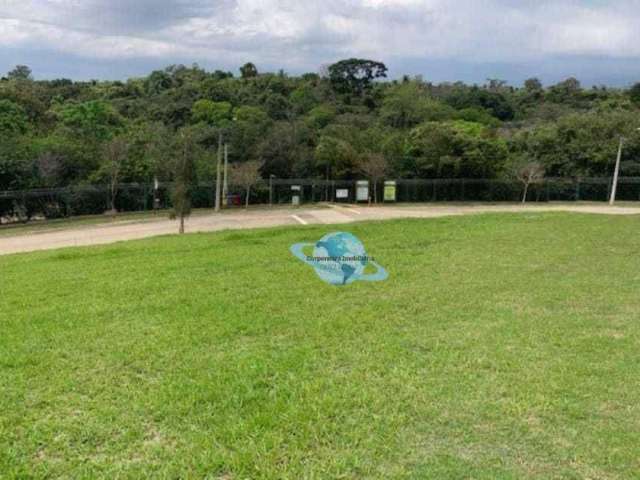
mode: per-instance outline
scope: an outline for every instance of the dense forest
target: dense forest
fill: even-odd
[[[575,77],[547,87],[533,77],[517,88],[494,78],[481,85],[454,83],[434,84],[420,77],[388,80],[385,64],[367,60],[349,59],[324,68],[319,72],[294,77],[283,73],[262,73],[250,62],[237,74],[178,65],[125,81],[98,81],[78,82],[65,79],[34,81],[29,67],[19,65],[0,80],[0,190],[18,190],[76,185],[168,181],[176,174],[171,162],[178,152],[193,150],[194,181],[213,181],[219,140],[227,144],[231,165],[254,162],[262,177],[352,179],[382,171],[388,178],[498,178],[511,175],[524,164],[539,164],[547,176],[572,178],[610,176],[620,136],[626,137],[622,167],[622,176],[640,176],[640,83],[629,89],[616,89],[603,86],[584,88]]]

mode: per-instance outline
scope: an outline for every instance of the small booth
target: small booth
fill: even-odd
[[[367,202],[370,200],[369,181],[363,180],[365,181],[358,181],[356,185],[356,202]]]
[[[384,202],[397,202],[397,181],[385,181],[384,188]]]

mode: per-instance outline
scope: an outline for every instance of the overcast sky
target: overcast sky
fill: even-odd
[[[4,73],[17,64],[29,64],[36,78],[117,79],[143,75],[173,63],[197,63],[208,69],[220,69],[236,71],[241,64],[252,60],[262,72],[283,69],[292,74],[318,71],[319,66],[347,57],[363,57],[384,61],[390,68],[391,77],[421,74],[427,80],[481,82],[488,78],[502,78],[515,85],[534,75],[549,83],[574,75],[587,84],[627,85],[640,80],[640,0],[186,0],[0,0],[0,72]]]

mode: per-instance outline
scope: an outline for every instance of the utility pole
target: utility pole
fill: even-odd
[[[228,203],[228,146],[225,142],[224,149],[224,168],[223,191],[223,206],[227,207]]]
[[[618,151],[615,169],[614,176],[609,204],[614,205],[616,198],[618,182],[619,179],[620,167],[622,155],[625,138],[622,135],[620,138]],[[640,128],[637,128],[636,131],[640,131]]]
[[[609,200],[610,205],[614,205],[616,198],[620,167],[621,160],[624,141],[624,137],[621,136],[620,139],[619,146],[615,168],[614,176],[611,193],[610,202]]]
[[[215,198],[215,212],[220,212],[220,196],[222,160],[222,133],[223,132],[219,131],[218,138],[218,147],[217,158],[216,175]]]

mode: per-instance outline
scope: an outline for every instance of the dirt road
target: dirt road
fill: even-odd
[[[246,229],[290,225],[325,224],[340,224],[370,220],[382,220],[402,218],[428,218],[494,212],[524,212],[561,211],[585,213],[622,215],[640,215],[640,206],[609,207],[603,204],[552,204],[523,206],[509,204],[499,205],[473,204],[471,205],[431,205],[385,206],[333,205],[327,208],[307,208],[239,211],[193,217],[187,221],[187,232],[207,232],[231,229]],[[176,233],[178,228],[177,222],[166,219],[110,223],[97,225],[77,226],[66,229],[43,231],[14,236],[0,237],[0,255],[77,246],[104,244]]]

